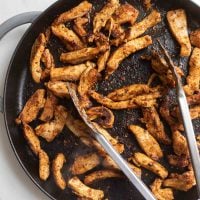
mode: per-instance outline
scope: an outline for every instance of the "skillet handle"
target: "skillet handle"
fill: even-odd
[[[28,23],[33,23],[36,18],[43,12],[39,11],[33,11],[31,12],[27,12],[20,14],[17,15],[10,18],[4,22],[0,25],[0,40],[2,39],[4,35],[10,31],[18,26]],[[0,96],[0,112],[3,113],[3,97]]]

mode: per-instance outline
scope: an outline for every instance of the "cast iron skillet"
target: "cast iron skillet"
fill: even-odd
[[[79,4],[80,0],[67,1],[65,0],[59,0],[44,12],[36,19],[35,18],[38,13],[26,13],[10,20],[0,27],[0,37],[10,30],[18,25],[34,21],[21,40],[16,49],[11,60],[6,77],[3,102],[1,109],[4,115],[7,131],[12,147],[19,162],[27,174],[36,185],[48,196],[52,199],[76,199],[75,195],[68,189],[62,191],[55,185],[52,175],[46,182],[42,182],[38,177],[38,159],[31,151],[22,135],[22,129],[15,124],[14,120],[22,109],[24,104],[34,91],[42,86],[34,83],[29,72],[29,61],[31,48],[34,41],[40,32],[44,31],[52,22],[57,15]],[[149,63],[139,59],[140,55],[149,52],[150,47],[129,57],[123,62],[119,68],[108,81],[104,81],[98,85],[97,90],[102,93],[106,94],[116,88],[134,83],[146,82],[152,72]],[[47,144],[44,140],[41,140],[42,148],[49,154],[51,161],[58,152],[64,152],[67,159],[67,163],[63,170],[64,175],[66,178],[70,176],[69,167],[76,155],[94,150],[89,149],[79,142],[66,127],[63,132],[51,144]],[[135,151],[139,150],[137,143],[133,137],[126,128],[128,124],[136,123],[140,123],[139,119],[141,116],[140,110],[129,110],[127,111],[114,111],[116,119],[114,128],[110,131],[114,136],[119,135],[119,140],[125,144],[126,152],[122,155],[127,158]],[[143,199],[141,195],[131,186],[127,180],[111,180],[111,179],[96,183],[91,187],[104,189],[107,199],[120,200]],[[200,8],[191,1],[187,0],[171,0],[165,1],[159,0],[155,0],[155,5],[164,17],[167,10],[178,8],[185,8],[187,12],[189,25],[190,29],[194,29],[200,27]],[[154,39],[159,38],[165,45],[169,51],[175,55],[174,60],[177,60],[179,51],[178,45],[174,40],[168,30],[166,20],[162,20],[164,21],[150,32]],[[56,55],[55,57],[57,66],[62,66],[58,58],[60,53],[64,50],[62,45],[54,36],[51,40],[49,47]],[[197,199],[196,189],[194,188],[186,193],[181,193],[175,192],[176,199],[185,200],[183,199],[193,200]],[[142,6],[142,0],[127,0],[132,4],[141,11],[139,21],[143,17],[145,12]],[[143,170],[143,180],[148,185],[155,179],[154,175]],[[104,0],[91,0],[94,6],[97,10],[101,8],[105,2]],[[183,70],[187,73],[186,67],[187,59],[181,60]],[[69,109],[73,109],[72,104],[69,100],[60,103],[67,105]],[[198,120],[194,122],[196,133],[200,131]],[[170,152],[171,148],[163,146],[166,152]],[[38,123],[37,121],[31,124],[34,128]],[[171,167],[169,171],[178,171]],[[164,158],[161,162],[167,164]],[[166,126],[166,131],[169,132],[167,125]],[[124,0],[120,1],[124,3]]]

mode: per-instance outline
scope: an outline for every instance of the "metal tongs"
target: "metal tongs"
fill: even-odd
[[[176,90],[179,107],[181,114],[184,127],[187,141],[191,158],[192,163],[196,180],[197,185],[197,189],[199,198],[200,198],[200,159],[199,152],[196,141],[193,126],[187,101],[185,93],[183,89],[181,81],[177,73],[173,62],[168,53],[162,44],[161,44],[159,40],[158,42],[162,49],[164,53],[165,58],[171,70],[176,83]]]
[[[78,98],[76,89],[72,83],[67,83],[67,88],[68,86],[69,93],[73,101],[75,106],[83,120],[86,124],[91,130],[91,133],[93,136],[101,145],[108,154],[119,167],[126,176],[130,181],[137,189],[143,196],[145,199],[150,200],[156,200],[152,193],[149,189],[142,181],[142,180],[137,177],[133,171],[128,165],[127,163],[122,157],[113,147],[107,140],[93,125],[88,119],[85,110],[80,107],[79,100]]]

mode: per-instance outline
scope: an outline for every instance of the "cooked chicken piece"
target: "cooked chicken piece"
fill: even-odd
[[[82,73],[86,70],[88,66],[85,64],[81,64],[77,65],[64,67],[55,68],[51,69],[50,75],[51,81],[75,81],[79,80]]]
[[[106,168],[114,170],[120,170],[120,169],[117,164],[113,161],[111,157],[107,155],[104,159],[102,165]],[[139,178],[141,178],[142,171],[141,170],[141,169],[132,164],[128,162],[129,167],[130,167]]]
[[[190,66],[189,71],[189,75],[187,77],[187,84],[184,88],[187,95],[191,95],[195,92],[199,91],[200,89],[200,49],[195,47],[190,58],[189,65]]]
[[[164,179],[168,176],[168,172],[166,168],[165,168],[159,163],[153,160],[144,154],[138,152],[134,154],[133,159],[139,166],[143,167],[148,170],[151,171],[159,176],[163,179]]]
[[[151,187],[150,185],[151,189],[157,200],[172,200],[174,199],[173,190],[169,188],[164,188],[166,189],[161,188],[161,186],[163,182],[163,180],[157,178],[151,185]]]
[[[41,180],[46,181],[50,174],[50,163],[49,158],[46,152],[41,149],[39,152],[39,176]]]
[[[192,96],[187,96],[187,101],[190,106],[196,105],[200,104],[200,91],[199,93],[191,95]]]
[[[23,130],[24,136],[28,143],[31,149],[35,155],[38,155],[41,149],[40,142],[40,141],[36,135],[33,129],[27,124],[23,122]]]
[[[147,94],[151,94],[149,93],[154,92],[161,91],[162,88],[158,86],[158,87],[151,88],[147,85],[145,84],[131,84],[133,85],[129,85],[116,90],[115,90],[107,95],[108,98],[114,101],[124,101],[129,100],[137,96]]]
[[[136,52],[147,47],[152,44],[152,40],[151,36],[147,35],[130,41],[122,45],[112,53],[108,61],[106,70],[107,78],[116,71],[119,66],[120,63],[127,57],[131,54]]]
[[[58,187],[63,190],[66,188],[66,182],[61,172],[62,169],[65,162],[66,162],[66,159],[64,155],[65,154],[59,153],[55,158],[52,163],[52,171],[55,182]]]
[[[41,114],[39,119],[42,121],[46,122],[51,120],[53,118],[54,112],[57,102],[57,98],[49,91],[47,91],[47,97],[44,107],[42,114]]]
[[[190,35],[190,40],[192,45],[196,47],[200,48],[200,28],[196,30],[191,32]]]
[[[103,53],[103,54],[99,56],[97,63],[98,68],[98,72],[100,72],[104,70],[106,66],[108,59],[110,55],[110,47],[108,50]]]
[[[91,154],[82,155],[75,158],[74,162],[71,167],[70,170],[73,175],[78,175],[83,174],[93,169],[99,165],[100,164],[100,160],[99,156],[95,153],[89,153]]]
[[[95,182],[110,178],[123,178],[124,176],[120,173],[119,172],[114,170],[105,169],[103,170],[95,171],[91,173],[90,174],[85,176],[84,180],[84,184],[89,185],[93,184]]]
[[[93,33],[99,32],[101,29],[101,28],[105,27],[106,23],[111,17],[112,15],[120,5],[119,0],[108,0],[108,1],[104,7],[99,11],[101,12],[97,12],[95,15],[93,22]]]
[[[97,69],[93,68],[95,67],[95,64],[88,61],[88,67],[81,75],[78,87],[78,91],[80,102],[80,107],[85,109],[91,107],[92,105],[92,103],[89,98],[88,92],[96,83],[97,82],[100,75],[97,70]]]
[[[143,115],[142,122],[146,124],[146,127],[148,131],[154,138],[160,142],[164,143],[162,144],[167,144],[167,145],[171,144],[171,141],[167,134],[165,132],[164,126],[155,107],[150,107],[148,108],[142,108]]]
[[[185,11],[186,10],[180,9],[176,10],[168,11],[167,14],[167,18],[169,25],[170,28],[172,33],[179,44],[180,44],[181,48],[180,52],[180,56],[190,56],[191,50],[191,45],[188,34],[187,19],[187,17]]]
[[[93,189],[87,186],[80,181],[78,177],[75,177],[71,178],[68,182],[68,184],[69,186],[76,195],[85,199],[96,200],[100,200],[104,198],[104,192],[101,190]]]
[[[83,37],[87,35],[87,31],[85,30],[84,25],[86,25],[88,22],[89,21],[88,18],[84,17],[80,18],[82,17],[78,18],[74,20],[74,24],[73,28],[78,35],[82,37]]]
[[[97,33],[88,35],[90,36],[88,36],[88,42],[90,43],[94,43],[95,41],[96,46],[99,47],[104,45],[108,46],[108,50],[109,48],[109,37],[107,37],[104,33],[100,32]]]
[[[70,10],[65,12],[60,15],[54,20],[53,25],[59,25],[59,24],[68,22],[80,17],[84,16],[85,15],[92,9],[92,4],[87,1],[82,1],[79,5],[75,7]]]
[[[97,124],[98,123],[92,122],[92,124],[95,128],[96,129],[106,138],[108,142],[110,142],[118,153],[121,153],[119,154],[123,153],[124,149],[124,145],[120,143],[119,142],[118,140],[111,136],[109,132]]]
[[[54,119],[50,121],[43,124],[39,125],[35,128],[36,134],[37,135],[44,138],[47,142],[52,142],[55,138],[56,137],[61,133],[64,127],[68,114],[65,107],[60,105],[61,106],[56,106],[54,114]]]
[[[96,106],[98,107],[93,107],[86,111],[87,114],[90,120],[92,121],[96,119],[97,119],[97,123],[101,125],[104,128],[112,128],[114,123],[114,116],[113,112],[109,109],[103,106]]]
[[[165,179],[163,183],[163,186],[166,187],[170,187],[177,190],[185,191],[185,192],[189,190],[195,185],[196,185],[196,183],[193,171],[189,171],[185,172],[183,174],[179,174],[175,173],[170,174],[169,178]]]
[[[163,157],[163,153],[157,141],[149,133],[149,132],[138,126],[132,125],[130,125],[129,128],[136,138],[141,148],[148,156],[154,160],[158,160]]]
[[[146,10],[148,10],[152,8],[152,4],[151,0],[143,0],[143,4]]]
[[[161,15],[157,10],[153,10],[152,12],[141,21],[133,25],[129,30],[127,35],[126,36],[126,41],[129,41],[134,39],[140,36],[144,33],[150,28],[156,25],[160,22],[161,22]]]
[[[38,89],[28,100],[25,105],[22,111],[19,115],[17,119],[15,120],[17,124],[20,124],[21,122],[28,123],[33,122],[31,121],[35,120],[38,115],[39,111],[44,107],[45,101],[45,97],[44,99],[45,94],[45,90],[43,89]]]
[[[198,148],[200,151],[200,135],[197,135],[196,138]]]
[[[40,83],[41,78],[42,74],[42,69],[40,63],[43,53],[44,53],[47,41],[47,40],[44,33],[40,33],[38,37],[36,39],[32,47],[30,61],[30,69],[32,76],[33,80],[37,83]]]
[[[160,97],[161,95],[161,94],[157,92],[152,95],[153,94],[141,95],[139,96],[131,99],[129,100],[116,102],[106,97],[105,97],[98,93],[94,91],[90,91],[89,93],[91,97],[97,101],[99,103],[111,109],[115,109],[116,110],[132,108],[147,107],[151,107],[155,105],[156,105],[156,99]]]
[[[56,96],[61,98],[65,97],[69,98],[70,97],[69,94],[68,89],[66,83],[67,82],[57,81],[50,81],[47,83],[45,83],[45,85],[48,89],[49,90]]]
[[[173,149],[176,155],[180,156],[185,155],[189,155],[189,152],[187,142],[185,137],[178,131],[173,131],[172,136],[173,145]]]
[[[108,48],[107,44],[102,46],[98,47],[92,47],[84,48],[80,50],[75,51],[66,53],[62,53],[60,57],[60,60],[65,63],[76,64],[82,63],[86,61],[91,60],[95,58],[101,53],[105,52]]]
[[[85,47],[84,43],[80,40],[80,39],[71,29],[67,28],[64,24],[61,24],[57,26],[52,26],[51,28],[54,35],[58,37],[65,45],[68,50],[73,51],[81,49]]]
[[[188,157],[188,156],[181,155],[181,156],[174,155],[170,155],[167,157],[168,159],[169,164],[176,167],[181,168],[187,167],[190,163]]]
[[[41,76],[41,80],[43,80],[49,77],[50,75],[50,69],[55,67],[54,59],[52,55],[49,50],[50,49],[45,49],[45,50],[42,56],[41,61],[44,63],[45,67],[45,68],[42,72]]]

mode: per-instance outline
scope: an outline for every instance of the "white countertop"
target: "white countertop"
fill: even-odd
[[[36,187],[25,173],[19,164],[11,148],[7,135],[2,115],[0,113],[0,200],[48,200],[49,198],[47,197]],[[23,12],[39,10],[40,11],[46,8],[56,0],[0,0],[0,24],[10,17]],[[28,26],[29,25],[24,25],[15,29],[6,35],[0,42],[0,56],[1,54],[0,63],[0,96],[3,92],[4,79],[6,74],[7,67],[9,63],[11,56],[18,42]],[[200,4],[200,0],[192,0],[197,3]]]

